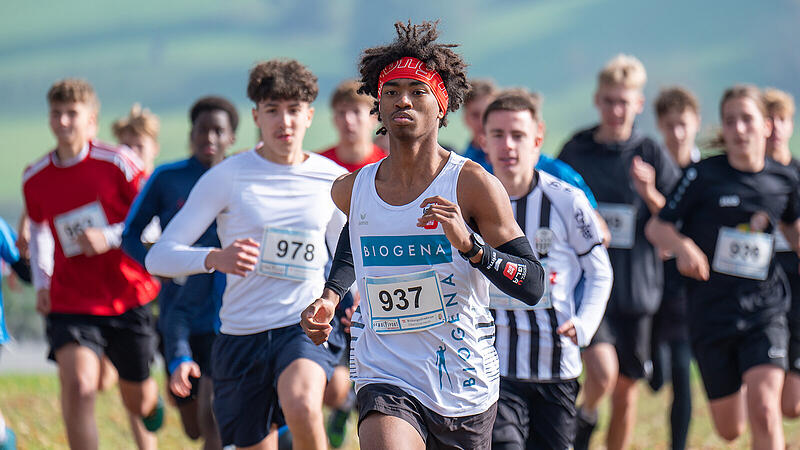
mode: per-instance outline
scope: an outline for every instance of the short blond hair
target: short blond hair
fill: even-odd
[[[348,79],[339,84],[334,91],[331,98],[331,107],[335,107],[341,103],[350,103],[363,104],[371,108],[373,104],[374,100],[372,97],[358,92],[362,84],[361,82],[353,79]]]
[[[763,95],[768,114],[773,115],[780,115],[788,117],[793,117],[795,112],[795,103],[792,95],[784,91],[774,88],[765,88]]]
[[[112,124],[112,131],[115,137],[119,140],[124,134],[129,133],[139,136],[148,136],[157,141],[160,128],[160,122],[157,116],[145,108],[143,109],[139,103],[134,103],[128,115],[128,116],[119,119]]]
[[[624,54],[619,54],[607,62],[598,75],[598,85],[621,85],[627,88],[642,89],[647,81],[647,75],[644,66],[639,59],[633,56]]]
[[[84,79],[70,78],[57,81],[52,85],[47,94],[47,100],[49,104],[58,103],[84,103],[88,105],[98,112],[100,107],[100,103],[94,90],[90,83]]]

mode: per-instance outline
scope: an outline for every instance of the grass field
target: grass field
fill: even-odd
[[[58,381],[55,375],[0,375],[0,408],[17,434],[20,449],[54,449],[66,447],[66,437],[60,414]],[[667,421],[669,392],[664,389],[654,396],[648,389],[642,389],[639,405],[638,418],[632,448],[637,449],[667,449],[668,425]],[[99,396],[96,413],[98,419],[101,448],[127,449],[134,448],[126,417],[115,389]],[[720,448],[741,449],[748,448],[749,435],[742,436],[737,442],[727,445],[713,433],[701,385],[695,376],[693,391],[693,420],[690,431],[689,449],[716,449]],[[165,426],[159,433],[159,447],[166,449],[186,449],[199,448],[198,444],[190,441],[182,434],[176,409],[169,407]],[[788,449],[800,449],[800,420],[784,422]],[[357,439],[350,421],[351,434],[345,445],[345,450],[354,450],[358,448]],[[603,448],[603,432],[594,434],[593,448]],[[605,423],[601,421],[600,430],[605,429]],[[158,381],[163,387],[163,378]]]

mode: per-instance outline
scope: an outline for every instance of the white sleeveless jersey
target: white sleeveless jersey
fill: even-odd
[[[378,196],[375,186],[375,178],[380,162],[366,166],[357,174],[352,193],[349,222],[351,245],[361,303],[353,319],[351,354],[351,375],[357,390],[368,384],[383,383],[399,387],[438,414],[454,418],[482,413],[498,400],[499,378],[498,356],[494,347],[495,328],[488,306],[488,281],[478,270],[471,267],[450,244],[439,224],[435,223],[426,229],[415,226],[423,211],[419,206],[425,198],[439,195],[457,204],[457,180],[466,159],[452,152],[447,163],[428,188],[414,201],[402,206],[389,205]],[[434,308],[421,312],[427,306]]]
[[[533,308],[492,290],[492,310],[497,328],[496,348],[500,356],[501,376],[515,379],[542,382],[576,379],[582,371],[580,349],[568,337],[558,335],[555,330],[568,319],[573,321],[588,345],[603,315],[612,284],[612,271],[605,248],[601,244],[600,229],[594,212],[584,194],[578,189],[546,173],[537,170],[538,182],[531,192],[520,198],[511,200],[516,219],[544,267],[546,288],[542,301]],[[582,307],[576,306],[575,289],[585,271],[586,277]],[[498,304],[512,306],[508,308],[494,306]]]
[[[207,271],[204,262],[210,249],[191,246],[215,219],[222,249],[236,240],[250,238],[260,243],[260,255],[256,270],[243,276],[228,274],[220,312],[221,332],[234,335],[252,334],[298,323],[305,307],[322,293],[326,268],[346,218],[334,205],[330,195],[332,182],[346,171],[325,157],[310,152],[303,164],[285,165],[270,162],[251,150],[228,158],[205,173],[194,186],[185,205],[168,224],[160,240],[150,250],[146,259],[147,268],[153,273],[174,278]]]

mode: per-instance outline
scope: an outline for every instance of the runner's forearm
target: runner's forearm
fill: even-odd
[[[525,236],[521,236],[501,245],[496,249],[484,243],[482,260],[478,263],[469,262],[490,280],[489,281],[504,293],[522,301],[530,306],[538,303],[544,293],[544,271],[542,266],[535,256],[529,242]]]
[[[607,250],[602,245],[597,245],[588,253],[579,258],[580,266],[584,273],[585,280],[582,301],[573,322],[576,330],[578,345],[584,347],[588,345],[597,330],[605,312],[613,281],[613,275]]]
[[[345,223],[341,231],[337,245],[329,276],[325,284],[326,288],[330,289],[339,295],[339,300],[341,300],[352,285],[355,280],[355,275],[354,266],[349,234],[349,223]]]

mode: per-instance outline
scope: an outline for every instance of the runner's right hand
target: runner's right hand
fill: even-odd
[[[36,309],[40,314],[45,315],[49,314],[51,308],[50,291],[49,289],[39,289],[36,294]]]
[[[238,239],[228,246],[223,249],[217,249],[213,250],[207,255],[205,263],[206,268],[213,269],[224,273],[242,276],[246,276],[248,272],[253,271],[258,263],[259,251],[259,243],[250,238],[245,239]]]
[[[179,397],[186,398],[191,394],[191,390],[192,384],[188,377],[201,378],[201,371],[198,364],[193,361],[187,361],[180,364],[170,376],[169,386],[172,393]]]
[[[317,345],[319,345],[327,341],[332,329],[330,323],[335,314],[336,303],[331,299],[325,297],[325,292],[322,297],[317,299],[301,313],[301,326],[310,339]]]
[[[710,274],[710,270],[708,260],[706,256],[698,246],[692,240],[685,239],[681,250],[676,255],[676,261],[677,267],[680,273],[685,276],[702,281],[708,281]]]

